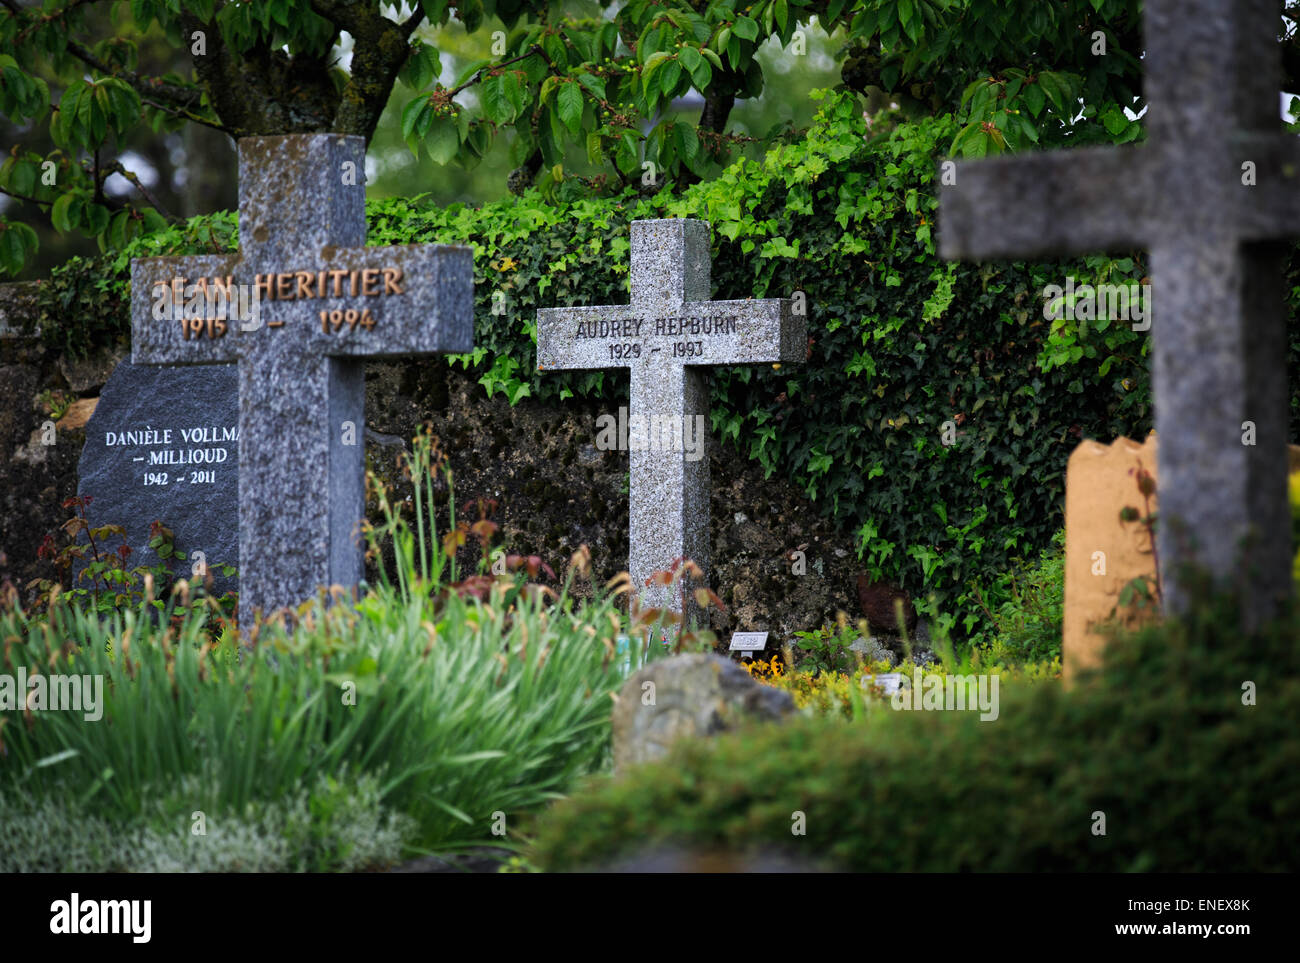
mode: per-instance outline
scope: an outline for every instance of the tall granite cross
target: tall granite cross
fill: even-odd
[[[248,626],[254,613],[297,605],[323,585],[355,586],[362,572],[358,527],[364,512],[364,359],[472,349],[472,252],[465,247],[425,245],[365,248],[364,140],[360,137],[321,134],[249,138],[239,140],[239,255],[135,259],[132,263],[133,362],[155,364],[239,363],[239,550],[241,623]],[[180,318],[168,309],[168,292],[175,292],[174,307],[196,290],[234,294],[242,285],[259,300],[252,320],[243,320],[209,304]]]
[[[683,608],[679,589],[645,584],[653,572],[668,570],[676,559],[688,558],[709,573],[710,471],[702,444],[709,432],[709,366],[804,361],[806,350],[806,320],[789,299],[711,301],[710,230],[706,221],[684,219],[634,221],[631,226],[631,305],[540,309],[537,332],[539,370],[628,367],[631,377],[629,410],[619,416],[620,448],[624,440],[629,451],[630,574],[644,604],[669,608],[708,627],[690,589]],[[691,451],[692,438],[701,444]]]
[[[1076,149],[958,164],[941,196],[940,253],[947,258],[990,259],[1144,248],[1150,251],[1153,380],[1159,452],[1159,550],[1168,608],[1185,609],[1190,596],[1179,569],[1196,562],[1222,585],[1242,591],[1248,621],[1268,614],[1290,590],[1290,526],[1286,488],[1287,422],[1286,345],[1278,240],[1300,235],[1300,141],[1280,131],[1278,51],[1280,4],[1274,0],[1145,0],[1146,143],[1138,146]]]

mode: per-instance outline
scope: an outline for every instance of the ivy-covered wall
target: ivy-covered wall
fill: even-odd
[[[615,372],[536,372],[534,319],[540,306],[626,303],[630,220],[641,217],[698,216],[714,225],[714,298],[805,295],[810,345],[805,364],[715,369],[711,418],[717,438],[801,487],[842,530],[855,533],[864,567],[876,579],[897,581],[916,598],[934,592],[938,609],[958,614],[958,631],[973,627],[980,609],[968,593],[972,582],[988,585],[1012,558],[1044,548],[1062,523],[1063,473],[1069,454],[1082,437],[1144,436],[1151,426],[1147,335],[1125,323],[1045,321],[1041,291],[1049,284],[1141,281],[1145,254],[1043,263],[958,264],[940,261],[935,250],[936,170],[957,128],[948,116],[868,131],[856,96],[826,94],[817,122],[803,137],[676,195],[570,198],[564,188],[482,206],[435,208],[417,198],[369,202],[369,243],[458,242],[475,248],[475,352],[449,362],[469,368],[488,393],[503,392],[510,404],[581,397],[613,407],[627,400],[627,380]],[[46,337],[73,351],[128,336],[127,281],[130,257],[236,248],[235,216],[226,213],[136,239],[124,253],[67,265],[41,288]],[[945,444],[944,423],[955,426],[955,443]]]

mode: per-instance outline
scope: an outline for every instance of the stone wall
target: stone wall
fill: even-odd
[[[628,453],[595,449],[597,407],[572,400],[552,407],[527,398],[512,409],[500,394],[490,400],[471,375],[438,361],[372,364],[367,369],[367,460],[382,476],[401,486],[393,465],[418,427],[428,421],[442,442],[452,468],[459,516],[473,520],[478,497],[497,501],[498,540],[512,553],[540,555],[562,578],[568,558],[581,543],[590,546],[597,574],[606,578],[625,568],[628,554]],[[729,608],[714,616],[713,629],[724,637],[736,630],[770,630],[773,649],[797,632],[831,622],[839,609],[859,617],[853,536],[837,532],[795,486],[783,478],[764,479],[761,467],[715,440],[711,441],[713,586]],[[0,553],[0,572],[22,588],[32,577],[52,575],[49,564],[36,558],[40,542],[70,515],[61,503],[74,494],[85,421],[102,386],[126,347],[77,362],[54,356],[36,340],[13,331],[30,303],[31,286],[0,284]],[[55,445],[41,444],[41,425],[49,419],[47,391],[82,400],[59,422]],[[805,552],[807,574],[792,575],[793,552]],[[461,560],[472,566],[476,555],[466,547]]]

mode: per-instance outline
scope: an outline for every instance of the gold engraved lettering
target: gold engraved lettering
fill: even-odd
[[[276,283],[277,299],[282,300],[294,300],[293,288],[294,274],[290,273],[281,273],[276,276]]]
[[[363,280],[362,293],[366,296],[374,296],[380,293],[377,289],[380,272],[378,269],[365,269],[362,273]]]
[[[404,293],[398,283],[401,279],[403,273],[401,268],[383,268],[384,292],[385,295],[392,294],[400,295]]]

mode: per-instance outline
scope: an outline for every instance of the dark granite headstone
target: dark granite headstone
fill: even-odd
[[[237,577],[224,577],[217,566],[238,564],[238,373],[234,365],[217,365],[200,368],[144,366],[123,362],[113,370],[86,429],[86,439],[79,464],[79,494],[93,498],[86,512],[92,526],[115,524],[125,527],[127,544],[133,549],[128,566],[159,564],[158,555],[149,547],[151,523],[159,520],[175,534],[175,548],[188,558],[171,566],[178,577],[190,577],[199,551],[214,577],[216,593],[237,589]],[[115,536],[108,547],[114,548],[121,543]]]

